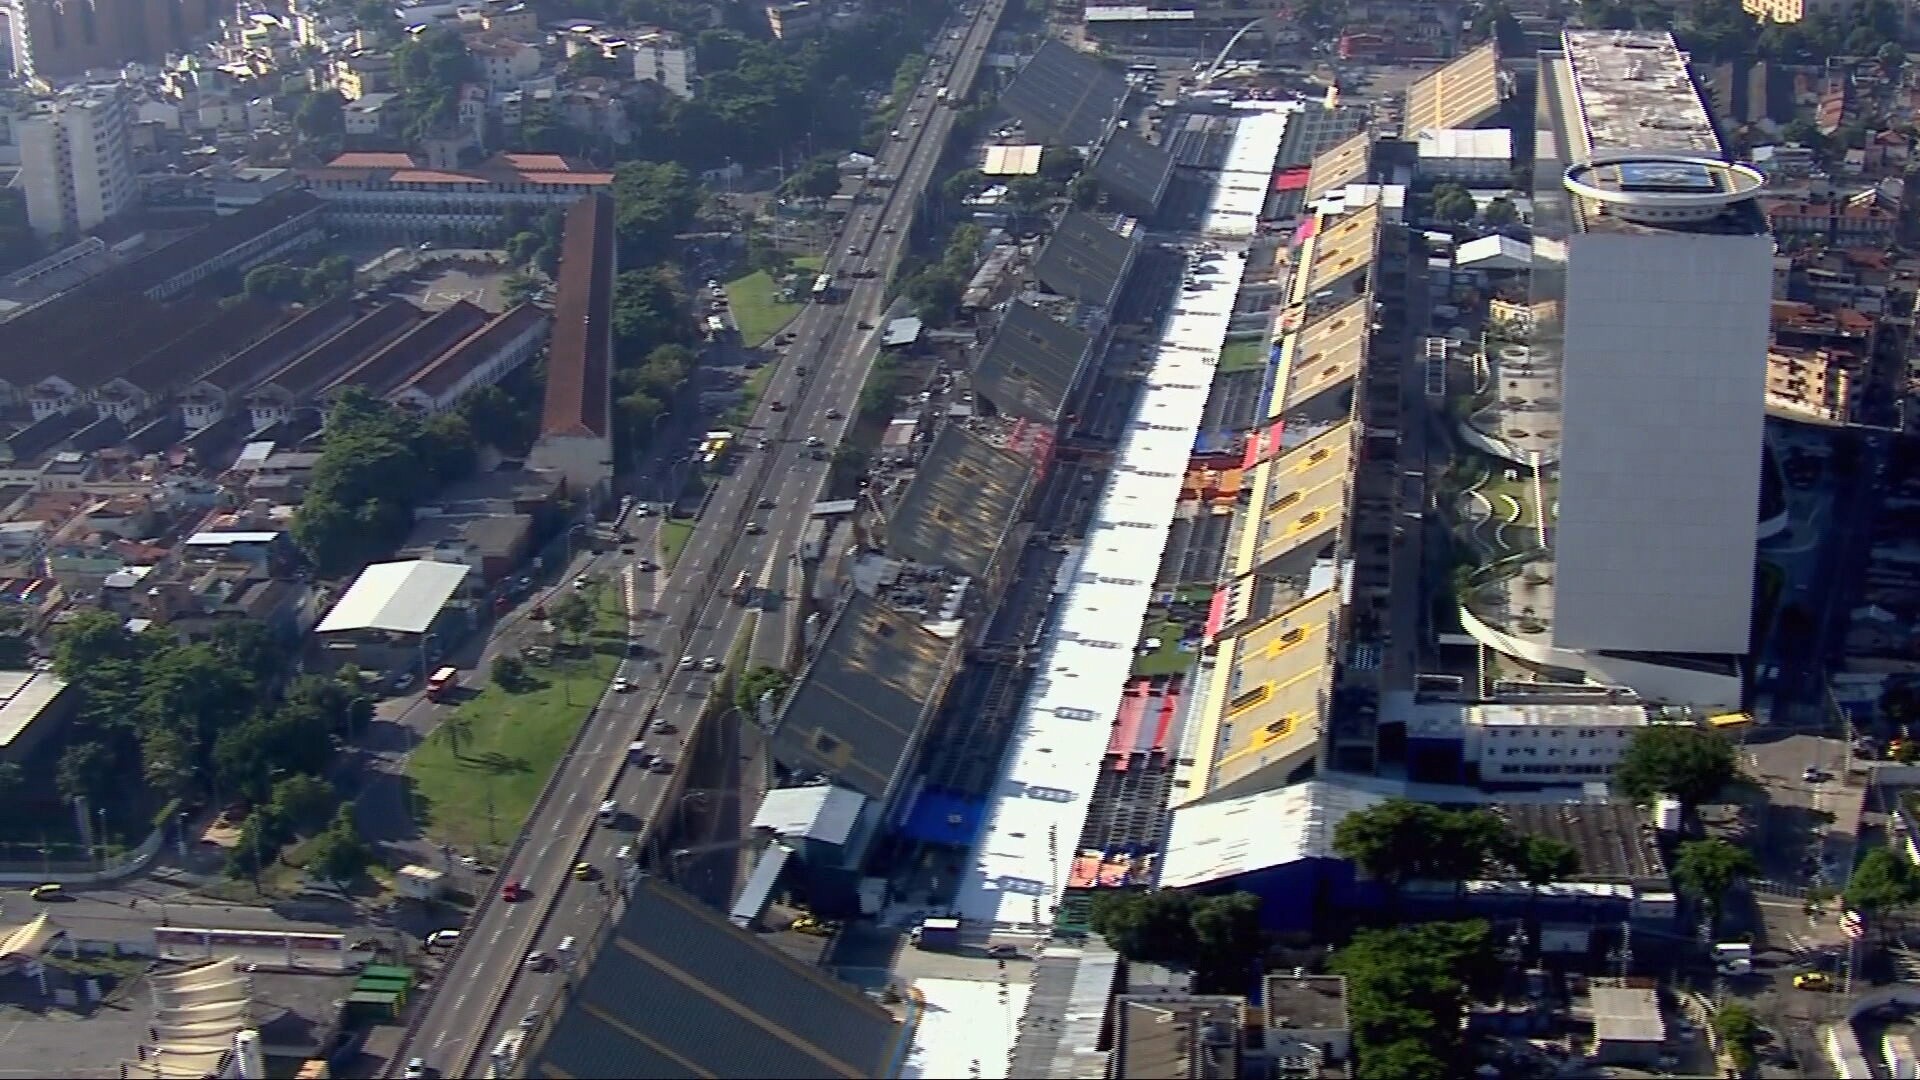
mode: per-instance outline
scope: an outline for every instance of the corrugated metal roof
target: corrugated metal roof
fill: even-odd
[[[594,957],[571,1004],[557,1022],[527,1074],[584,1077],[697,1076],[755,1078],[863,1078],[888,1076],[907,1030],[889,1012],[853,988],[762,943],[722,915],[656,878],[639,881],[615,936]]]
[[[318,633],[352,630],[373,629],[397,633],[423,634],[471,571],[467,565],[417,560],[370,565],[361,573],[316,629]]]

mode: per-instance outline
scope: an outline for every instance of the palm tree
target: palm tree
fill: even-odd
[[[462,712],[456,712],[442,722],[442,729],[456,759],[463,757],[461,747],[463,742],[470,740],[473,729],[473,721]]]

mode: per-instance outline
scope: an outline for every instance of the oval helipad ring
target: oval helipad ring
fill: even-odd
[[[1563,176],[1563,186],[1574,195],[1622,209],[1624,216],[1632,216],[1632,210],[1667,211],[1696,211],[1708,214],[1757,195],[1766,183],[1765,175],[1750,165],[1725,162],[1716,158],[1649,152],[1624,152],[1598,156],[1567,168]],[[1591,177],[1601,169],[1613,169],[1617,176],[1634,171],[1701,174],[1715,181],[1710,190],[1686,190],[1682,187],[1622,187],[1617,183],[1603,186]]]

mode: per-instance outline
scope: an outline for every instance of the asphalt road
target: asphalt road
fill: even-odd
[[[416,1055],[441,1076],[483,1076],[487,1055],[529,1015],[539,1016],[559,1002],[569,964],[547,973],[524,966],[530,951],[553,955],[568,936],[584,948],[618,908],[621,847],[649,856],[654,872],[673,874],[681,855],[660,849],[650,830],[694,803],[724,801],[731,792],[672,794],[673,776],[626,766],[628,743],[643,736],[649,748],[678,765],[695,733],[714,675],[681,668],[680,657],[727,659],[753,613],[722,594],[743,571],[761,587],[785,587],[784,561],[794,552],[827,477],[828,461],[814,459],[810,439],[829,451],[843,438],[874,355],[887,280],[903,251],[921,195],[938,165],[954,121],[953,109],[936,100],[936,90],[951,83],[962,100],[983,58],[1005,0],[983,0],[958,41],[943,27],[923,86],[900,120],[902,137],[885,145],[874,169],[897,176],[882,202],[856,204],[826,262],[845,288],[843,303],[809,305],[788,327],[794,336],[742,441],[766,440],[766,450],[745,450],[711,494],[681,558],[670,574],[623,574],[642,654],[623,663],[620,673],[634,689],[602,696],[572,757],[562,761],[553,784],[497,878],[522,882],[531,894],[516,904],[492,896],[480,905],[388,1074]],[[611,828],[596,823],[596,810],[610,793],[622,816]],[[571,869],[582,860],[595,866],[596,880],[576,881]],[[670,730],[643,733],[650,713]]]

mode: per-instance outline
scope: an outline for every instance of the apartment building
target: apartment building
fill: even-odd
[[[633,64],[633,76],[636,80],[654,83],[673,96],[684,99],[693,96],[692,80],[695,73],[694,51],[677,35],[665,30],[649,30],[638,34],[629,40],[629,50]]]
[[[124,91],[116,83],[80,87],[49,100],[36,102],[31,111],[16,122],[15,129],[21,152],[21,173],[31,228],[41,236],[71,236],[94,228],[134,207],[139,196],[131,155],[131,110]]]
[[[302,175],[308,190],[324,204],[328,221],[335,228],[357,233],[439,237],[484,232],[494,227],[500,216],[511,205],[537,210],[570,206],[589,194],[611,191],[613,173],[587,169],[554,154],[504,153],[470,169],[433,168],[401,152],[350,152]]]
[[[88,71],[116,68],[130,61],[155,62],[210,35],[221,18],[232,14],[232,6],[216,0],[7,0],[3,5],[10,37],[14,74],[25,80],[44,84],[78,76]]]

